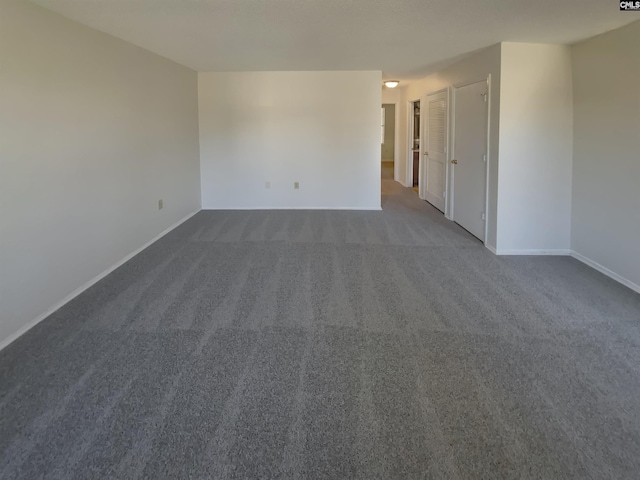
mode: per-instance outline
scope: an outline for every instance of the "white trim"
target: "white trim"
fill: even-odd
[[[491,119],[492,113],[491,109],[492,95],[492,91],[491,74],[488,74],[486,81],[487,83],[487,129],[486,148],[485,171],[485,229],[484,242],[487,243],[489,228],[489,220],[490,214],[489,210],[490,188],[490,170],[491,148]]]
[[[609,269],[577,252],[571,251],[570,255],[574,258],[618,282],[636,292],[640,294],[640,286],[616,273]]]
[[[422,111],[422,104],[421,97],[408,101],[408,126],[407,130],[408,134],[407,142],[408,150],[405,175],[407,181],[404,187],[413,188],[413,145],[414,137],[413,139],[414,123],[414,114],[415,102],[421,102],[420,107]],[[421,143],[421,139],[419,139],[419,150],[420,152],[422,147]],[[421,138],[421,132],[419,134]]]
[[[126,256],[121,260],[101,273],[82,285],[70,294],[49,308],[43,313],[21,328],[0,342],[0,351],[6,347],[28,331],[46,318],[69,302],[132,258],[165,235],[179,226],[200,211],[199,210],[189,214],[171,226],[166,229],[142,246]]]
[[[485,247],[492,253],[495,255],[497,255],[497,251],[495,247],[486,243],[485,242]]]
[[[399,124],[400,120],[399,116],[400,108],[400,102],[383,102],[382,105],[394,105],[395,114],[394,121],[394,156],[393,160],[394,164],[394,180],[399,181],[399,171],[398,164],[399,166],[400,148],[399,136],[400,126]]]
[[[407,148],[405,162],[404,182],[400,182],[407,188],[412,187],[409,175],[409,169],[412,162],[412,153],[413,147],[412,143],[413,119],[413,101],[408,101],[407,103],[406,132],[407,136],[405,139],[405,143]]]
[[[214,211],[240,211],[263,210],[324,210],[359,211],[379,211],[383,209],[380,207],[332,207],[308,206],[302,207],[288,206],[284,207],[274,206],[263,206],[241,207],[225,207],[203,206],[201,210]]]
[[[485,244],[486,248],[496,255],[501,256],[521,255],[524,256],[570,256],[612,279],[636,292],[640,294],[640,285],[637,284],[627,279],[589,258],[571,249],[553,249],[549,250],[537,249],[524,249],[502,250],[498,250],[491,245]]]
[[[567,249],[507,249],[509,250],[494,249],[487,247],[491,250],[497,255],[502,256],[511,256],[515,255],[530,256],[571,256],[571,250]]]
[[[428,110],[424,108],[427,104],[426,99],[426,95],[422,95],[420,98],[420,121],[419,142],[420,148],[418,154],[418,198],[426,202],[425,193],[426,167],[424,159],[424,151],[426,151],[426,137],[427,121],[425,121],[425,112]]]
[[[394,138],[394,180],[399,182],[400,176],[399,168],[400,146],[400,134],[399,136],[400,128],[400,102],[394,102],[395,112]]]

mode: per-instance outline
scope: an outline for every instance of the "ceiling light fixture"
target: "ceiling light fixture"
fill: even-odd
[[[387,88],[394,88],[398,86],[399,82],[400,81],[394,80],[390,80],[392,81],[385,81],[384,84]]]

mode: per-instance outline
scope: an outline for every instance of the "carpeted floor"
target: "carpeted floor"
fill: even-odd
[[[160,240],[0,352],[0,478],[123,479],[329,478],[334,479],[489,479],[638,478],[640,470],[640,296],[569,257],[497,257],[407,189],[388,179],[383,181],[383,211],[203,211]]]

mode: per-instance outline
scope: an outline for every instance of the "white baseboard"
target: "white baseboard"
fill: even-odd
[[[125,257],[118,262],[87,282],[63,299],[52,306],[43,313],[14,333],[0,342],[0,351],[50,315],[83,292],[152,244],[189,219],[201,210],[189,214]],[[640,286],[579,253],[569,249],[535,250],[530,249],[516,250],[498,250],[492,245],[484,244],[488,250],[497,255],[555,255],[570,256],[624,285],[636,292],[640,293]],[[279,210],[314,210],[327,208],[282,208]],[[331,208],[335,210],[356,210],[352,208]],[[203,210],[219,210],[214,208],[203,208]],[[380,210],[372,208],[359,210]],[[265,210],[265,208],[254,208],[258,210]],[[239,210],[254,210],[252,209],[235,209]]]
[[[513,255],[534,256],[538,255],[545,256],[567,256],[571,255],[571,250],[567,249],[500,249],[495,249],[494,253],[497,255],[502,255],[509,256]]]
[[[636,292],[640,294],[640,286],[616,273],[609,269],[577,252],[571,250],[571,256],[576,259],[600,272],[618,282],[626,286]]]
[[[16,332],[12,334],[8,337],[0,341],[0,350],[3,349],[36,325],[63,306],[112,272],[149,246],[186,221],[199,212],[199,210],[189,214],[174,224],[163,231],[155,237],[113,265],[78,288],[70,294],[49,308],[43,313],[31,321]]]
[[[640,285],[633,282],[579,253],[570,249],[535,250],[530,250],[526,249],[520,250],[498,250],[489,245],[485,245],[488,250],[497,255],[525,255],[529,256],[533,255],[562,256],[570,256],[598,271],[636,292],[640,293]]]
[[[494,254],[497,254],[497,251],[495,247],[491,245],[487,244],[485,244],[485,246],[488,250]]]
[[[263,206],[243,207],[226,207],[204,206],[203,205],[202,210],[219,211],[240,211],[263,210],[277,210],[281,211],[292,210],[322,210],[367,211],[378,211],[383,209],[380,207],[267,207]]]

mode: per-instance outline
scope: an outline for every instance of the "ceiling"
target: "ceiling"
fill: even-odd
[[[412,79],[421,77],[465,54],[502,41],[553,43],[572,43],[621,26],[639,18],[635,13],[620,12],[616,0],[31,0],[37,4],[94,28],[125,40],[199,71],[306,70],[382,70],[384,78]]]

